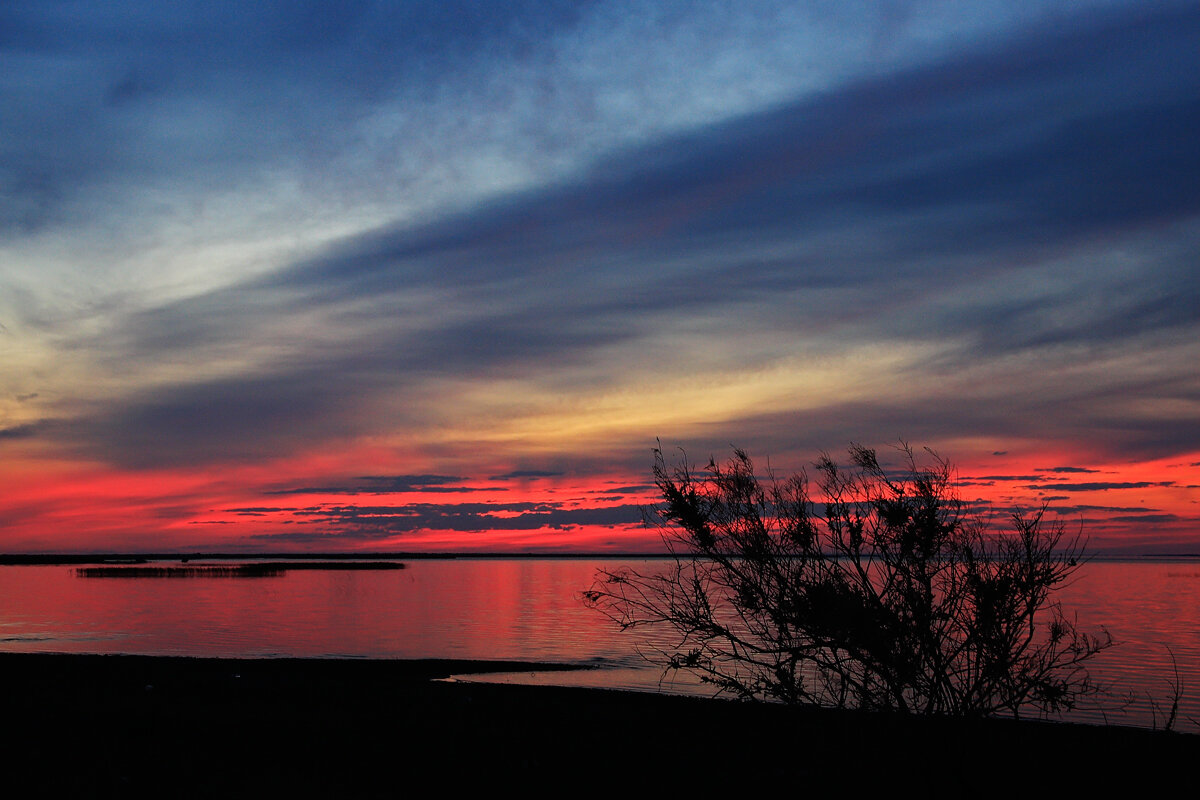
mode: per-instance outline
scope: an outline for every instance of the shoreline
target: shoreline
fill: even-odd
[[[5,690],[0,709],[7,730],[21,735],[4,753],[7,774],[35,778],[30,788],[93,792],[117,789],[170,795],[226,793],[335,792],[348,797],[411,792],[414,778],[496,785],[513,782],[574,792],[580,780],[637,781],[659,786],[753,783],[757,786],[824,787],[889,786],[899,781],[937,784],[938,789],[1042,786],[1193,780],[1200,757],[1200,736],[1130,728],[1027,721],[927,719],[602,689],[438,681],[449,676],[561,668],[565,666],[505,661],[323,659],[226,659],[161,656],[0,653]]]
[[[668,552],[560,552],[511,552],[431,551],[427,552],[389,551],[382,552],[370,551],[296,552],[292,551],[212,552],[191,552],[8,553],[0,553],[0,566],[110,565],[157,562],[222,561],[261,561],[265,560],[350,562],[359,561],[524,560],[641,560],[670,561],[676,557]],[[1102,552],[1089,554],[1089,560],[1103,562],[1127,562],[1158,563],[1163,562],[1200,563],[1200,553],[1142,553]]]

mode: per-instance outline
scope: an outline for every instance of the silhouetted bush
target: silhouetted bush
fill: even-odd
[[[678,634],[678,647],[658,652],[657,661],[667,670],[687,670],[726,694],[791,703],[969,716],[1064,710],[1098,690],[1086,671],[1086,662],[1112,644],[1111,637],[1084,634],[1051,595],[1078,570],[1084,555],[1081,538],[1065,536],[1063,525],[1045,520],[1045,507],[1031,515],[1012,514],[1007,531],[994,531],[956,496],[950,464],[929,450],[930,463],[920,466],[907,444],[901,447],[906,467],[895,474],[881,467],[874,450],[855,445],[849,451],[851,467],[845,470],[825,454],[816,462],[817,484],[814,493],[804,473],[760,482],[750,458],[740,449],[726,465],[711,462],[701,473],[684,464],[667,465],[660,448],[655,450],[654,478],[665,503],[647,515],[676,559],[665,572],[601,571],[584,600],[626,628],[663,625]]]

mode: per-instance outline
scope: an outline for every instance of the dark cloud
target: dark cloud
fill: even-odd
[[[1063,466],[1049,468],[1038,468],[1034,471],[1041,473],[1050,473],[1051,475],[991,475],[971,476],[970,480],[982,482],[1040,482],[1041,488],[1050,488],[1073,484],[1067,484],[1047,482],[1053,480],[1052,476],[1068,474],[1088,474],[1099,473],[1100,470],[1087,468]],[[1077,484],[1081,485],[1092,485],[1090,484]]]
[[[442,493],[467,493],[483,491],[504,491],[504,488],[487,488],[454,485],[469,480],[462,477],[429,474],[382,476],[363,476],[348,484],[292,488],[264,491],[268,495],[313,494],[333,494],[372,495],[409,492]]]
[[[547,280],[581,289],[595,271],[632,279],[649,259],[667,257],[687,272],[705,271],[706,282],[677,283],[675,271],[664,264],[642,279],[647,305],[729,302],[732,292],[855,285],[943,273],[959,273],[972,255],[1056,247],[1079,236],[1187,216],[1200,208],[1200,156],[1190,144],[1200,116],[1200,78],[1182,68],[1200,65],[1193,43],[1200,26],[1200,12],[1155,15],[1137,13],[1060,39],[1037,38],[1012,47],[846,88],[821,97],[608,156],[571,184],[514,195],[422,227],[385,230],[359,238],[263,281],[263,286],[355,297],[444,281],[483,287],[508,280],[529,290]],[[744,242],[793,244],[835,228],[852,233],[873,221],[925,215],[925,210],[946,212],[927,226],[894,223],[882,249],[879,241],[842,242],[844,247],[781,259],[751,255]],[[582,295],[571,305],[595,312],[636,302],[636,295],[609,292],[600,297]],[[698,268],[694,257],[715,248],[720,259]],[[934,257],[940,250],[956,257],[948,261]],[[731,236],[744,247],[730,253]]]
[[[310,374],[298,373],[178,385],[148,394],[137,401],[118,405],[84,419],[55,428],[87,455],[133,468],[211,461],[235,461],[252,459],[301,446],[308,441],[307,427],[314,419],[326,420],[326,434],[354,430],[341,422],[353,416],[355,400],[335,385],[313,380]]]
[[[22,439],[29,438],[35,435],[42,426],[35,423],[22,425],[5,428],[0,428],[0,439]]]
[[[915,281],[918,286],[1005,264],[1085,238],[1188,216],[1200,209],[1200,157],[1190,143],[1200,121],[1199,78],[1182,78],[1176,68],[1200,66],[1193,46],[1200,15],[1194,13],[1106,26],[1066,40],[1040,41],[873,82],[610,157],[572,185],[511,197],[423,228],[380,232],[268,280],[270,285],[308,288],[329,298],[436,281],[448,270],[468,285],[510,280],[519,274],[530,289],[546,280],[586,287],[597,271],[639,279],[646,300],[667,307],[730,303],[746,293]],[[1138,298],[1150,319],[1128,325],[1169,324],[1193,320],[1196,280],[1175,287],[1184,294]],[[573,303],[579,310],[610,314],[636,300],[636,293],[609,293]],[[1037,316],[1038,308],[1006,307],[1002,297],[996,316]],[[750,253],[774,247],[793,251],[790,257],[764,259]],[[706,280],[681,283],[671,263]],[[802,241],[830,242],[807,254]],[[652,275],[642,275],[641,264],[659,261]]]
[[[358,479],[364,483],[388,491],[407,490],[417,487],[442,486],[460,483],[468,479],[458,476],[452,476],[433,474],[409,474],[407,475],[385,476],[363,476]]]
[[[1108,521],[1117,522],[1149,524],[1158,524],[1178,521],[1182,518],[1174,514],[1140,514],[1138,515],[1124,515],[1111,517]]]
[[[392,506],[318,506],[297,511],[297,515],[305,517],[349,535],[366,536],[380,536],[427,530],[469,532],[508,530],[566,529],[586,525],[621,525],[641,523],[640,506],[622,505],[588,509],[566,508],[556,503],[520,503],[411,504]]]
[[[71,432],[91,455],[136,465],[248,456],[306,440],[358,433],[378,423],[356,413],[363,398],[406,390],[432,376],[528,377],[586,363],[600,350],[651,337],[670,319],[701,319],[709,336],[729,324],[786,340],[834,335],[840,342],[971,338],[972,346],[929,368],[950,370],[987,358],[1061,346],[1098,347],[1152,333],[1191,331],[1198,321],[1200,282],[1193,265],[1200,234],[1183,224],[1200,212],[1200,48],[1200,9],[1169,9],[1103,15],[1079,31],[1047,30],[898,74],[832,89],[825,94],[604,156],[568,181],[507,195],[427,223],[391,226],[347,240],[269,276],[139,315],[114,336],[126,346],[115,358],[166,359],[206,346],[256,339],[265,321],[352,310],[344,338],[329,354],[298,366],[285,357],[262,374],[177,385],[78,421]],[[904,435],[928,441],[950,429],[1029,435],[1028,425],[1052,427],[1074,411],[1069,402],[1043,422],[1030,422],[1038,401],[1007,396],[967,409],[900,409],[847,402],[827,411],[816,444]],[[987,281],[1118,237],[1182,226],[1132,271],[1103,273],[1029,297],[1023,280],[996,294]],[[1162,421],[1108,423],[1091,412],[1071,424],[1109,433],[1118,446],[1183,448],[1200,440],[1200,423],[1167,428]],[[353,15],[268,33],[298,59],[309,51],[305,32],[362,30],[366,18]],[[448,313],[415,323],[393,311],[399,298],[420,290],[438,298]],[[107,92],[134,98],[151,87],[123,71]],[[462,23],[463,47],[479,42],[470,21]],[[1186,375],[1177,392],[1196,393]]]
[[[985,475],[983,476],[973,476],[975,480],[982,481],[988,481],[993,482],[997,481],[1012,482],[1039,481],[1045,478],[1035,475]]]
[[[1048,483],[1037,485],[1030,485],[1024,488],[1058,491],[1074,492],[1097,491],[1103,491],[1115,489],[1130,489],[1156,487],[1166,487],[1175,485],[1175,481],[1163,481],[1157,482],[1139,481],[1137,482],[1107,482],[1067,483]]]
[[[1147,418],[1138,420],[1097,411],[1090,402],[1098,394],[1094,387],[1069,384],[1018,392],[996,392],[989,380],[963,381],[953,368],[944,372],[931,366],[925,371],[897,376],[896,392],[916,399],[888,399],[886,389],[875,399],[847,400],[809,409],[745,415],[687,431],[686,437],[669,428],[654,432],[666,442],[686,441],[690,452],[727,453],[732,442],[752,453],[775,456],[791,454],[807,460],[814,453],[826,450],[838,453],[851,442],[878,443],[895,442],[899,438],[933,445],[966,432],[973,436],[1001,438],[1032,438],[1047,442],[1097,443],[1129,458],[1157,458],[1166,453],[1189,453],[1200,449],[1200,420]],[[988,474],[968,479],[1037,483],[1052,479],[1052,474]],[[1126,388],[1134,398],[1142,393],[1135,387]],[[945,454],[963,458],[961,451]],[[1034,383],[1036,375],[1025,378]]]
[[[1080,505],[1065,505],[1055,506],[1054,510],[1061,514],[1077,514],[1095,512],[1109,513],[1144,514],[1160,513],[1160,509],[1137,506],[1113,506],[1086,504]],[[1069,499],[1067,496],[1045,497],[1046,502]]]
[[[510,58],[577,20],[586,3],[566,2],[480,4],[464,0],[434,3],[379,4],[366,2],[162,3],[125,1],[81,9],[62,4],[6,3],[0,6],[0,63],[15,80],[0,82],[0,99],[6,109],[21,109],[0,119],[0,229],[40,229],[71,216],[95,213],[79,196],[106,183],[146,180],[169,174],[173,183],[229,187],[245,172],[302,162],[315,171],[354,144],[350,119],[399,88],[435,93],[440,83],[499,58]]]
[[[489,480],[505,481],[535,479],[557,477],[565,475],[565,473],[560,471],[544,470],[515,470],[503,474],[490,476]]]

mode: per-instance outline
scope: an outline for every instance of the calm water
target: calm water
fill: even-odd
[[[691,692],[707,691],[685,678],[660,685],[660,674],[637,655],[649,643],[619,630],[581,604],[579,594],[591,585],[595,569],[627,563],[645,571],[664,562],[533,559],[412,561],[408,569],[396,571],[296,571],[274,578],[79,578],[69,566],[0,566],[0,650],[18,652],[121,653],[248,657],[294,656],[313,657],[514,659],[582,664],[599,667],[587,672],[503,675],[504,680]],[[1173,651],[1185,687],[1179,729],[1200,731],[1200,562],[1092,562],[1060,596],[1087,631],[1106,627],[1121,644],[1097,658],[1093,672],[1138,700],[1126,710],[1089,709],[1074,718],[1151,726],[1154,719],[1148,696],[1169,704]]]

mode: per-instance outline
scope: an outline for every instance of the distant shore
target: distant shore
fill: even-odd
[[[1122,728],[995,720],[971,722],[814,710],[606,690],[436,681],[454,675],[556,668],[528,663],[441,660],[229,659],[0,653],[4,691],[0,707],[6,731],[20,735],[2,752],[9,780],[31,780],[33,788],[93,793],[117,790],[163,795],[230,793],[237,795],[338,793],[340,797],[412,794],[418,777],[434,778],[442,790],[462,783],[621,794],[635,782],[674,788],[744,783],[748,789],[909,785],[936,790],[1028,788],[1031,783],[1075,788],[1131,781],[1157,785],[1179,777],[1191,781],[1200,765],[1200,736]]]
[[[87,578],[206,577],[279,577],[290,571],[381,571],[403,569],[406,565],[401,561],[346,561],[255,561],[246,563],[220,564],[191,562],[180,564],[150,564],[144,561],[128,562],[118,565],[110,563],[98,565],[76,567],[76,576]]]
[[[486,560],[675,560],[675,555],[663,552],[454,552],[245,552],[139,553],[0,553],[0,566],[13,565],[107,565],[158,562],[228,561],[252,562],[265,560],[345,562],[367,561]],[[1097,553],[1089,555],[1089,560],[1104,561],[1170,562],[1175,561],[1200,562],[1200,553]]]
[[[428,552],[260,552],[239,553],[211,552],[177,553],[0,553],[0,565],[83,565],[134,564],[162,561],[171,562],[214,561],[257,561],[268,560],[346,562],[364,561],[533,559],[560,559],[565,560],[598,559],[673,559],[670,553],[578,553]]]

